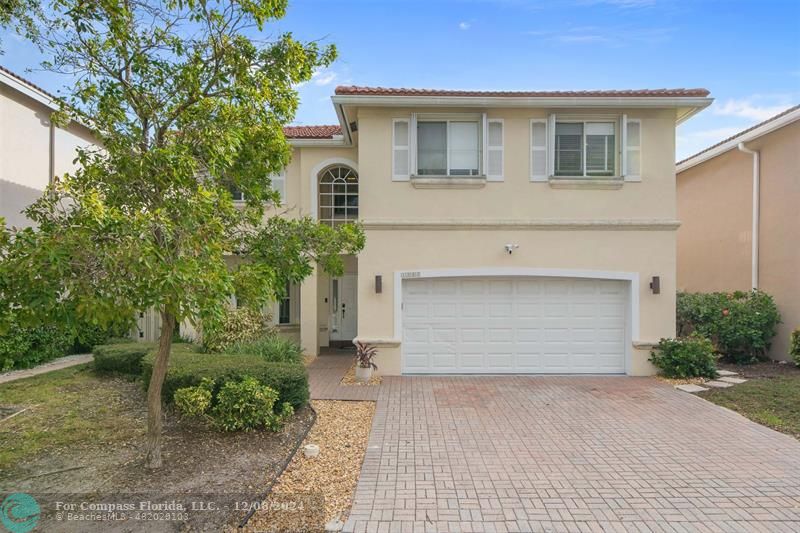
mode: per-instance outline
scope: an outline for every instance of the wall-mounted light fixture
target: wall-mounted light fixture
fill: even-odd
[[[649,285],[651,289],[653,294],[660,294],[660,277],[658,276],[653,276],[651,281]]]
[[[513,253],[514,250],[519,248],[519,244],[516,244],[510,243],[505,245],[505,249],[509,255]]]
[[[378,294],[382,293],[382,275],[376,275],[375,278],[375,292]]]

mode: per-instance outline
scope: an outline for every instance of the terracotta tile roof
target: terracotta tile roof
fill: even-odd
[[[334,135],[342,135],[341,127],[338,125],[311,125],[307,126],[288,126],[284,128],[284,135],[290,139],[332,139]]]
[[[334,92],[338,95],[391,96],[444,96],[467,97],[606,97],[706,97],[711,93],[707,90],[702,88],[690,89],[654,89],[632,90],[597,90],[575,91],[479,91],[394,88],[351,86],[338,86]]]
[[[44,94],[50,98],[54,100],[58,100],[59,98],[37,85],[19,75],[12,71],[0,65],[0,71],[1,71],[34,89]]]
[[[706,148],[676,163],[676,165],[680,165],[685,162],[690,160],[702,154],[710,151],[718,147],[744,135],[750,132],[799,109],[800,109],[800,104],[787,109],[780,113],[771,117],[764,121],[746,129],[713,145]]]

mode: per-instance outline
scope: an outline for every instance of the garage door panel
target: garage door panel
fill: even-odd
[[[626,297],[627,290],[624,282],[601,280],[578,280],[547,278],[445,278],[441,279],[407,279],[403,281],[403,336],[404,373],[619,373],[624,372]]]

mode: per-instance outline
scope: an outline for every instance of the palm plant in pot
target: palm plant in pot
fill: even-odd
[[[355,361],[356,361],[355,372],[356,380],[360,382],[367,382],[371,379],[373,372],[377,367],[373,360],[377,353],[377,348],[371,345],[357,341],[353,342],[356,348]]]

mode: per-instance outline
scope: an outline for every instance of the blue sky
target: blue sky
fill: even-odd
[[[678,159],[688,155],[800,102],[800,0],[742,0],[426,0],[291,0],[287,17],[267,27],[265,33],[292,32],[298,39],[336,43],[341,58],[300,88],[302,104],[295,122],[299,124],[336,123],[330,97],[336,85],[345,84],[488,90],[544,90],[703,87],[710,89],[716,103],[678,128]],[[49,73],[24,71],[39,63],[35,51],[6,35],[3,40],[6,53],[0,60],[3,65],[54,91],[67,82]]]

